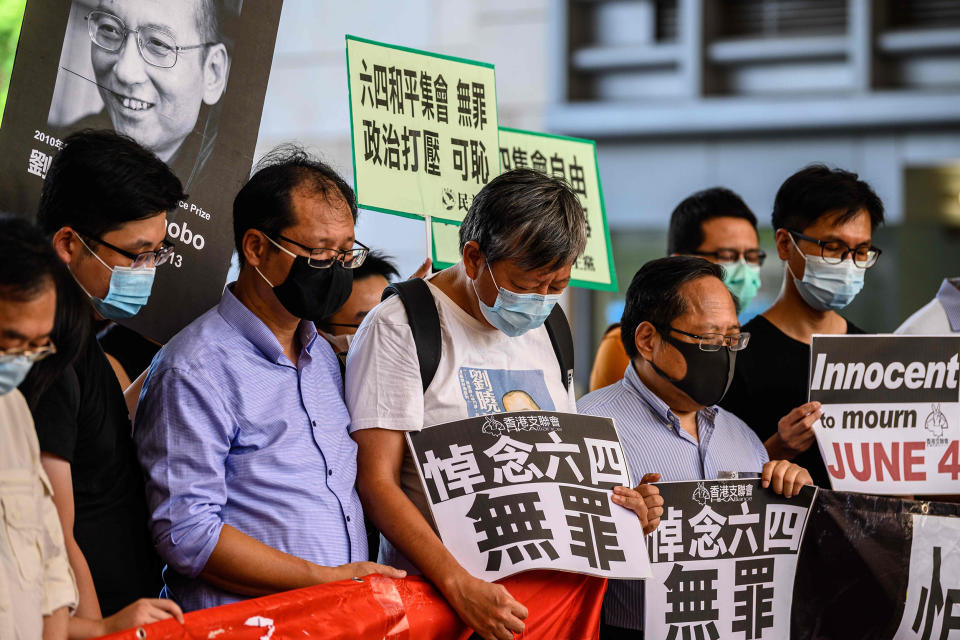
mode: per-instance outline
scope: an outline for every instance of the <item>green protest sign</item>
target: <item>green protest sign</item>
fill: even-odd
[[[460,222],[477,192],[499,173],[497,110],[494,66],[490,64],[375,42],[348,35],[346,41],[349,99],[355,187],[360,208],[420,219],[438,219]]]
[[[540,133],[501,127],[499,139],[500,166],[504,172],[517,168],[531,168],[565,179],[579,196],[587,218],[588,239],[585,251],[574,264],[570,286],[612,291],[618,290],[596,154],[595,141]],[[458,226],[434,221],[432,226],[434,263],[439,269],[460,261]]]

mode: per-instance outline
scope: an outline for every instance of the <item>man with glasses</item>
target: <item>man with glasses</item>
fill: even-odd
[[[226,286],[221,302],[174,337],[155,358],[141,392],[134,435],[147,484],[153,538],[168,566],[164,573],[165,593],[189,611],[297,588],[376,573],[401,578],[405,573],[365,561],[368,554],[363,512],[355,489],[357,448],[348,433],[350,420],[343,398],[343,382],[334,349],[318,335],[315,324],[338,309],[351,294],[352,270],[362,265],[368,250],[353,237],[357,210],[353,191],[331,168],[294,147],[284,146],[268,154],[234,200],[234,238],[241,265],[237,281]]]
[[[766,258],[765,252],[760,248],[755,215],[737,194],[727,188],[715,187],[694,193],[679,203],[671,215],[668,234],[667,255],[695,255],[723,266],[723,280],[733,296],[739,312],[747,308],[760,288],[760,269]],[[622,379],[629,360],[621,340],[619,323],[607,328],[599,347],[590,376],[590,391],[615,383]]]
[[[871,244],[873,231],[883,222],[883,204],[871,188],[854,173],[812,164],[785,180],[776,196],[772,218],[779,258],[785,262],[782,290],[772,306],[743,327],[752,334],[751,348],[738,359],[733,384],[722,405],[745,421],[762,438],[771,457],[791,459],[808,469],[817,485],[830,486],[825,466],[817,448],[812,425],[821,417],[818,402],[807,403],[811,335],[816,334],[852,334],[864,332],[839,314],[862,289],[867,270],[875,265],[881,251]]]
[[[103,110],[69,125],[69,129],[110,127],[131,137],[167,163],[189,188],[211,150],[202,148],[213,136],[196,136],[196,142],[186,140],[208,109],[219,102],[225,90],[230,59],[220,33],[219,0],[102,0],[85,18],[95,82],[104,104]]]
[[[727,472],[762,476],[763,484],[790,498],[812,480],[806,470],[785,460],[770,461],[762,443],[744,422],[718,406],[732,379],[735,361],[754,348],[749,332],[741,331],[732,297],[722,282],[723,269],[702,259],[687,256],[663,258],[649,262],[637,272],[628,289],[621,323],[624,347],[632,360],[622,381],[582,397],[576,406],[581,413],[614,418],[631,472],[636,477],[653,470],[664,481],[712,480]],[[601,640],[643,637],[643,581],[611,581],[604,602]]]
[[[23,219],[0,214],[0,505],[0,609],[0,638],[22,638],[67,639],[69,609],[76,607],[77,591],[66,553],[61,525],[52,498],[50,483],[41,465],[36,433],[27,403],[17,388],[35,363],[56,351],[50,336],[53,329],[57,299],[56,282],[62,269],[58,258],[40,231]]]
[[[71,287],[81,309],[67,309],[68,299],[63,295],[53,338],[58,345],[74,344],[76,356],[69,361],[54,357],[36,367],[47,383],[31,386],[28,398],[34,414],[44,468],[50,479],[80,597],[76,616],[71,619],[71,636],[93,637],[180,613],[172,603],[137,598],[155,598],[159,592],[161,564],[149,536],[143,479],[135,455],[127,406],[111,365],[86,322],[68,321],[73,311],[92,320],[127,318],[137,313],[150,297],[156,269],[169,259],[171,248],[165,241],[166,216],[184,196],[181,183],[162,161],[127,137],[108,131],[83,131],[69,136],[51,165],[41,195],[37,220],[72,277]]]

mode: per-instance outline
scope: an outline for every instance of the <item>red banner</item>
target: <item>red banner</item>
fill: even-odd
[[[398,580],[369,575],[360,581],[343,581],[264,597],[187,614],[183,626],[172,619],[106,636],[110,640],[272,640],[314,638],[347,638],[359,640],[466,640],[471,634],[435,588],[422,578],[414,577]],[[593,640],[598,637],[600,614],[606,580],[576,574],[552,571],[531,571],[499,581],[530,611],[525,632],[517,637],[527,640],[563,638],[573,640]]]

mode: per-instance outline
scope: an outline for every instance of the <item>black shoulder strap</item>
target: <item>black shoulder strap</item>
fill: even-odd
[[[572,335],[570,327],[562,308],[557,303],[544,323],[560,366],[563,387],[569,389],[573,383],[574,361],[574,351]]]
[[[398,294],[406,312],[417,351],[423,390],[427,389],[432,381],[439,366],[442,340],[439,316],[433,296],[426,282],[420,279],[414,279],[391,284],[384,291],[382,299]],[[566,390],[572,386],[574,367],[574,350],[571,330],[563,310],[556,304],[544,324],[549,336],[561,370],[561,382]]]
[[[439,316],[433,296],[424,280],[418,278],[388,285],[382,296],[383,301],[394,294],[399,296],[406,312],[417,351],[423,390],[426,391],[433,379],[439,366],[442,342]]]

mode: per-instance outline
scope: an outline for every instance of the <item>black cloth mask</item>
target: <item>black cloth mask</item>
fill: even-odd
[[[708,407],[715,405],[721,401],[732,383],[735,368],[736,352],[732,352],[725,346],[714,352],[702,351],[698,344],[685,342],[661,333],[662,337],[680,352],[686,363],[686,375],[681,379],[675,379],[669,376],[652,362],[648,361],[656,372],[699,404]]]
[[[310,266],[307,257],[297,256],[294,261],[289,273],[283,283],[273,287],[273,291],[286,310],[296,317],[318,323],[340,309],[352,293],[353,271],[345,268],[337,260],[328,268],[315,268]]]

